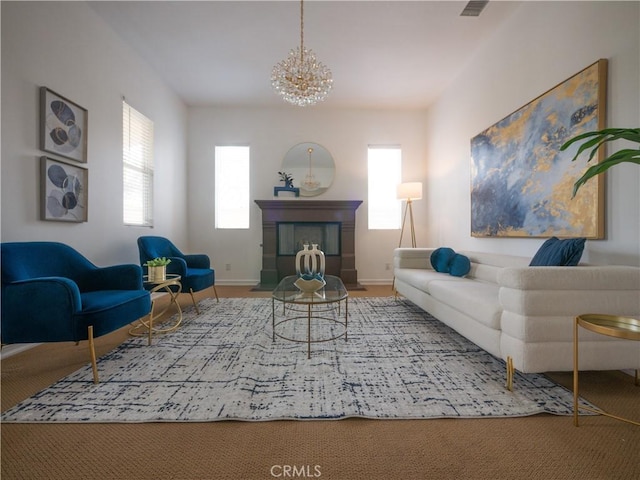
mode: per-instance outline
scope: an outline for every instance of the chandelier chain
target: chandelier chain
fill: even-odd
[[[300,35],[301,43],[300,54],[301,64],[305,63],[304,62],[304,57],[303,59],[304,51],[304,13],[303,0],[301,0],[300,5]]]

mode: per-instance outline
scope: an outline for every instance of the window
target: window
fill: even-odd
[[[123,221],[125,225],[148,226],[153,226],[153,160],[154,126],[153,122],[123,101]]]
[[[396,196],[397,185],[401,182],[401,149],[397,147],[369,147],[368,152],[368,229],[399,229],[401,222],[401,203]]]
[[[250,213],[250,148],[246,146],[215,146],[215,227],[219,229],[248,229]]]

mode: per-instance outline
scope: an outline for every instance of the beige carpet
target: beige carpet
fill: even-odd
[[[640,479],[640,428],[605,417],[581,417],[581,427],[574,427],[571,418],[545,415],[524,418],[461,420],[373,420],[241,422],[226,422],[183,424],[105,424],[101,425],[11,424],[2,425],[1,475],[3,479],[235,479],[242,480],[305,477],[347,480],[374,479]],[[2,411],[88,363],[86,344],[63,343],[46,345],[12,356],[2,362]],[[620,372],[586,372],[581,375],[581,395],[603,408],[627,417],[640,419],[640,387],[633,386],[633,378]],[[127,337],[127,328],[97,340],[98,354],[107,352]],[[269,292],[251,292],[249,287],[218,287],[218,294],[229,297],[268,296]],[[370,287],[353,295],[387,296],[391,287]],[[554,380],[570,388],[571,373],[550,374]]]

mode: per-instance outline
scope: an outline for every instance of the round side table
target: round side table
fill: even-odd
[[[574,365],[573,376],[574,406],[573,410],[574,416],[574,425],[578,427],[578,410],[580,409],[603,415],[632,424],[640,426],[640,423],[608,413],[600,409],[596,409],[584,406],[578,406],[579,389],[578,346],[579,348],[578,329],[579,326],[587,330],[600,334],[623,339],[640,341],[640,320],[632,318],[611,315],[597,314],[584,314],[576,317],[574,327]],[[635,370],[635,384],[639,385],[638,369]]]
[[[149,290],[152,297],[151,311],[148,316],[142,319],[134,326],[129,331],[130,335],[137,336],[143,336],[148,335],[148,344],[152,345],[152,334],[158,334],[171,332],[178,328],[182,321],[183,317],[181,309],[177,299],[182,289],[181,281],[181,276],[177,274],[167,274],[165,280],[159,281],[150,281],[147,275],[143,276],[143,282],[145,287]],[[172,324],[158,328],[153,325],[154,321],[166,313],[173,304],[175,304],[177,311],[176,319]],[[170,294],[170,302],[160,312],[155,312],[155,302],[153,298],[154,294],[164,292]]]

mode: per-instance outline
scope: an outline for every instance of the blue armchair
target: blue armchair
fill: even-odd
[[[95,338],[116,330],[148,314],[151,308],[150,293],[143,288],[141,268],[137,265],[117,265],[100,268],[96,266],[71,247],[61,243],[51,242],[14,242],[0,244],[1,268],[1,344],[76,341],[88,340],[93,372],[94,382],[99,383],[94,343]]]
[[[181,278],[182,290],[190,293],[196,312],[200,313],[193,294],[210,286],[212,287],[217,301],[219,301],[217,292],[215,286],[215,271],[210,268],[210,258],[204,254],[184,254],[167,238],[156,236],[140,236],[137,241],[139,249],[140,260],[142,267],[148,261],[160,257],[166,257],[172,260],[166,268],[167,273],[179,274]]]

